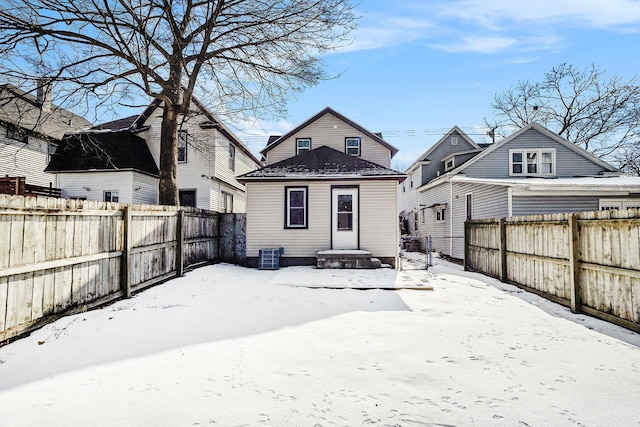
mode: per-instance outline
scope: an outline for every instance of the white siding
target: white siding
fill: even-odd
[[[6,128],[0,125],[0,176],[25,176],[27,184],[43,186],[49,186],[50,182],[55,188],[56,184],[54,175],[43,171],[48,163],[48,143],[31,135],[28,136],[28,143],[26,144],[6,138]]]
[[[384,146],[363,134],[352,126],[329,113],[327,113],[267,152],[267,164],[272,164],[286,159],[296,155],[296,138],[311,138],[311,148],[314,149],[323,146],[328,146],[340,152],[345,152],[345,138],[350,137],[361,137],[361,158],[368,160],[388,168],[390,167],[390,150]]]
[[[230,141],[217,130],[212,128],[202,129],[198,124],[204,120],[203,116],[195,116],[183,125],[183,129],[187,130],[189,135],[189,144],[187,148],[187,161],[178,165],[178,186],[180,190],[196,190],[196,207],[204,209],[220,211],[220,190],[224,187],[225,191],[234,195],[234,212],[244,212],[244,186],[238,182],[235,177],[256,169],[260,166],[236,146],[235,172],[229,168],[229,147]],[[146,140],[152,155],[158,166],[160,154],[160,135],[162,116],[162,109],[158,108],[145,124],[151,127],[138,135]]]
[[[132,203],[147,204],[158,204],[158,190],[159,180],[158,178],[136,172],[133,172],[133,190]]]
[[[414,229],[413,212],[418,209],[418,197],[416,189],[420,184],[421,174],[422,167],[418,167],[401,183],[398,186],[398,213],[405,212],[404,218],[408,218],[409,227],[408,232],[410,234],[417,234],[419,230]],[[413,188],[411,185],[411,179],[413,176]],[[420,223],[419,228],[423,225]]]
[[[317,182],[302,181],[285,183],[247,182],[247,257],[257,257],[260,248],[285,247],[284,257],[315,257],[317,251],[331,248],[331,186],[346,182]],[[397,182],[390,180],[385,181],[349,181],[348,185],[360,185],[360,247],[371,252],[373,256],[384,257],[396,257],[398,245],[397,198]],[[285,186],[308,186],[309,211],[308,216],[308,229],[284,229],[285,201]]]
[[[133,199],[133,192],[134,172],[130,171],[115,171],[113,172],[68,173],[59,173],[58,178],[62,192],[62,197],[67,198],[79,198],[102,201],[104,197],[104,191],[119,191],[119,202],[124,203],[132,203]]]

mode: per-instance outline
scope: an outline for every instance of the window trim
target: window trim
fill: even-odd
[[[312,139],[310,138],[296,138],[296,155],[298,155],[302,153],[303,152],[308,152],[312,150]],[[299,144],[302,141],[308,141],[309,145],[308,149],[306,148],[304,148],[301,152]]]
[[[233,194],[223,190],[221,190],[221,203],[220,210],[224,213],[233,213],[233,205],[234,203],[233,198]],[[230,200],[230,207],[225,205],[227,205],[227,200]]]
[[[456,146],[458,145],[458,136],[451,136],[451,145]]]
[[[236,148],[233,144],[229,143],[229,168],[230,170],[235,172],[236,154]]]
[[[103,193],[103,201],[107,202],[118,203],[119,203],[119,190],[104,190]],[[115,193],[117,200],[114,201],[113,198],[114,193]],[[107,199],[107,192],[110,196],[108,201]]]
[[[446,172],[455,168],[455,157],[454,157],[449,160],[445,161],[445,172]],[[450,163],[450,167],[449,165]]]
[[[187,130],[178,130],[177,153],[177,162],[180,164],[187,163],[188,155],[188,144],[189,134]],[[181,142],[185,143],[184,144],[184,159],[180,160],[180,154]]]
[[[545,149],[542,148],[538,149],[509,149],[509,176],[556,176],[556,171],[557,167],[556,162],[556,148],[551,148]],[[543,166],[542,158],[545,153],[551,153],[551,173],[542,173],[542,164]],[[528,165],[527,161],[528,155],[534,153],[536,154],[536,172],[534,173],[528,172]],[[513,157],[515,153],[520,153],[522,156],[522,162],[514,162]],[[522,167],[522,172],[518,173],[513,170],[515,164],[520,164]]]
[[[362,141],[361,137],[345,137],[345,153],[352,156],[361,156],[362,150]],[[357,153],[355,154],[349,153],[349,148],[355,148],[353,146],[349,147],[348,142],[350,141],[357,141]]]
[[[446,222],[446,205],[438,205],[434,207],[434,223],[442,223]]]
[[[466,193],[465,196],[465,220],[469,220],[473,219],[473,193]]]
[[[308,229],[308,210],[309,203],[308,186],[285,186],[284,197],[284,229]],[[303,201],[304,199],[304,223],[300,225],[295,224],[291,225],[290,210],[290,193],[294,191],[302,191],[304,194]]]

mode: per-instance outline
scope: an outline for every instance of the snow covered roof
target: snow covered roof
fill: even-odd
[[[450,178],[451,181],[456,182],[474,183],[504,186],[534,191],[542,190],[547,191],[584,190],[611,191],[627,191],[633,193],[640,193],[640,177],[620,176],[584,177],[558,178],[475,178],[462,175],[455,175]]]

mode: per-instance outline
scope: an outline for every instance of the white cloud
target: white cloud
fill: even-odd
[[[361,23],[361,26],[354,32],[354,38],[352,43],[339,50],[342,52],[368,50],[407,43],[429,37],[434,27],[431,23],[424,19],[395,16],[381,16],[377,14],[372,14],[365,17]]]
[[[470,36],[468,37],[464,37],[459,41],[454,42],[450,44],[435,44],[431,46],[447,51],[457,53],[464,52],[487,53],[485,54],[496,53],[502,51],[513,46],[516,42],[513,38],[495,37],[476,37]]]

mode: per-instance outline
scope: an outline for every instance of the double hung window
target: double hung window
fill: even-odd
[[[285,228],[307,228],[308,214],[307,208],[308,204],[308,187],[285,187]]]
[[[360,156],[361,154],[361,138],[359,137],[350,137],[345,139],[345,152],[350,155],[356,156]]]
[[[298,155],[302,153],[307,152],[311,150],[311,139],[309,138],[299,138],[297,139],[296,140],[296,155]]]

